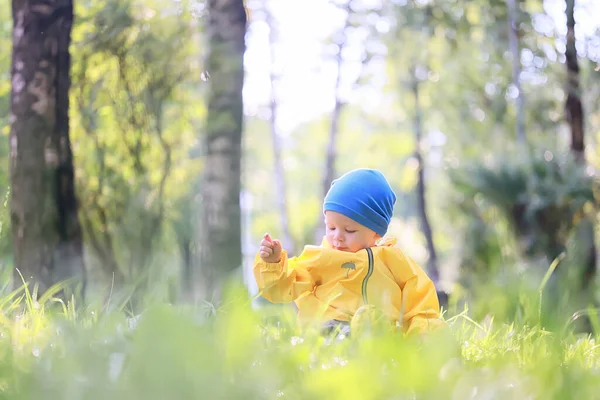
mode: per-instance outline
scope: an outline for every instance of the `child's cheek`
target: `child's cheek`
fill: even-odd
[[[329,231],[325,236],[326,240],[329,245],[329,246],[333,247],[333,239],[332,241],[333,236]]]

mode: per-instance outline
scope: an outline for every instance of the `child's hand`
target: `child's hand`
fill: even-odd
[[[268,233],[266,233],[260,245],[259,252],[261,259],[265,262],[272,263],[276,263],[280,261],[281,257],[282,250],[282,246],[279,240],[273,240]]]

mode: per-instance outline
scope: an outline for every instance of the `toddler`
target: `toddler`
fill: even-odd
[[[312,323],[325,324],[338,321],[347,323],[351,322],[358,309],[365,305],[377,309],[393,323],[399,325],[408,333],[429,331],[443,323],[439,317],[439,302],[434,284],[425,273],[414,261],[395,246],[396,240],[392,238],[383,238],[387,231],[396,201],[396,197],[388,182],[381,172],[371,169],[358,169],[349,172],[333,182],[324,200],[323,209],[326,228],[326,233],[321,246],[307,245],[299,256],[289,258],[279,241],[265,234],[254,262],[254,274],[260,293],[269,301],[279,303],[295,301],[298,308],[298,322],[305,326]]]

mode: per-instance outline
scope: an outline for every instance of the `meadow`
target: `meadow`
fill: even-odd
[[[574,331],[576,316],[564,322],[563,329],[550,331],[525,319],[518,323],[496,322],[491,313],[481,321],[472,320],[467,306],[459,313],[444,312],[447,327],[427,335],[409,337],[367,321],[348,337],[324,336],[315,331],[296,328],[294,312],[291,308],[271,306],[255,308],[243,288],[231,287],[219,308],[215,309],[208,304],[195,307],[156,302],[137,315],[128,315],[124,303],[113,302],[79,307],[73,302],[64,302],[53,297],[56,288],[39,297],[23,288],[4,295],[0,303],[2,321],[0,335],[0,399],[11,399],[236,399],[533,399],[598,398],[600,391],[598,372],[600,347],[597,343],[597,335]]]

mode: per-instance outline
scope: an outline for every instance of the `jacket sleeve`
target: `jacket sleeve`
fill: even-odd
[[[263,261],[258,254],[255,257],[253,269],[259,292],[266,299],[274,303],[287,303],[295,300],[301,295],[306,292],[312,291],[315,285],[315,281],[308,269],[308,268],[314,260],[314,256],[307,255],[305,250],[299,257],[288,258],[287,252],[283,249],[280,263],[268,263]]]
[[[436,289],[434,284],[431,280],[417,263],[409,257],[398,251],[396,262],[389,263],[390,269],[402,291],[401,316],[401,322],[403,328],[407,334],[430,332],[445,324],[440,317],[440,307]]]

